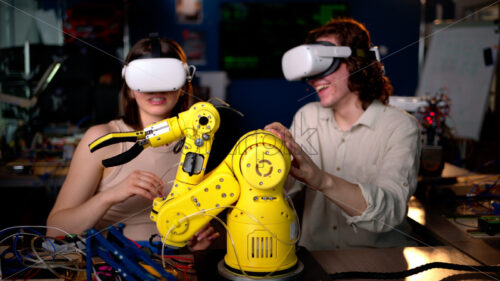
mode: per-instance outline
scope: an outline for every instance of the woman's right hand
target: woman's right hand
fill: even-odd
[[[111,196],[110,200],[114,203],[120,203],[133,196],[138,195],[146,198],[152,200],[156,197],[164,197],[165,195],[163,191],[164,184],[162,180],[157,176],[153,173],[145,171],[140,170],[136,170],[128,176],[114,187],[108,190]]]

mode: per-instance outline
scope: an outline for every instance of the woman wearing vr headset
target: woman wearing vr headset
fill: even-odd
[[[144,91],[133,90],[130,85],[133,79],[147,79],[151,77],[136,78],[147,72],[143,69],[154,69],[158,62],[157,58],[176,58],[181,65],[186,65],[187,58],[179,44],[167,38],[153,37],[139,40],[131,49],[126,59],[125,66],[134,61],[141,63],[144,68],[136,67],[124,73],[124,81],[121,93],[121,117],[106,124],[93,126],[86,132],[75,151],[66,179],[59,193],[55,204],[47,219],[47,225],[61,228],[70,233],[79,234],[93,227],[99,230],[122,221],[125,225],[124,235],[133,240],[140,241],[148,241],[150,237],[158,232],[155,223],[149,218],[153,198],[168,194],[176,174],[177,167],[181,154],[174,150],[174,145],[145,150],[133,160],[123,165],[109,168],[103,167],[102,160],[129,150],[134,143],[128,142],[107,146],[91,154],[88,144],[107,133],[137,131],[153,123],[175,115],[188,109],[192,92],[190,73],[180,75],[184,80],[177,82],[180,88],[171,89],[169,80],[174,74],[163,77],[159,86],[163,91],[148,89]],[[218,235],[210,225],[198,232],[188,244],[193,251],[207,248]],[[64,234],[50,227],[47,233],[48,237]],[[133,81],[136,85],[141,85],[141,81]],[[151,73],[153,77],[162,73]],[[150,82],[145,85],[151,86]]]
[[[382,64],[373,56],[369,55],[371,45],[369,32],[363,25],[353,19],[337,19],[309,32],[305,46],[312,50],[317,45],[332,46],[332,54],[336,45],[350,47],[351,54],[342,58],[335,58],[330,67],[322,72],[311,77],[301,77],[318,93],[319,101],[304,105],[296,114],[289,130],[279,123],[268,124],[265,128],[280,135],[293,155],[293,160],[288,183],[289,195],[299,191],[306,185],[300,244],[311,250],[327,250],[354,247],[393,247],[416,244],[409,235],[411,229],[406,219],[408,201],[416,189],[421,141],[418,124],[415,118],[403,111],[388,105],[388,100],[393,90],[388,78],[384,75]]]

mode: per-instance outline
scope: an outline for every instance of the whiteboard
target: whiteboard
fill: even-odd
[[[492,23],[475,23],[460,24],[435,25],[430,37],[430,41],[417,91],[417,96],[435,96],[444,88],[450,99],[450,112],[446,125],[456,129],[457,137],[479,140],[480,132],[488,102],[488,97],[495,68],[497,50],[500,36],[496,31],[498,27]],[[493,52],[493,64],[489,65],[485,64],[483,52],[487,48],[491,48]]]

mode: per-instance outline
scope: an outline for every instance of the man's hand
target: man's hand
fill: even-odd
[[[188,241],[187,245],[190,251],[196,251],[205,250],[211,245],[214,240],[220,236],[219,232],[215,232],[215,230],[209,223],[202,228]]]
[[[289,130],[280,123],[275,122],[265,126],[264,130],[265,129],[276,134],[285,142],[286,146],[292,155],[293,157],[291,164],[290,173],[293,177],[303,182],[312,188],[316,189],[320,189],[323,176],[323,171],[321,170],[295,141],[292,135]]]

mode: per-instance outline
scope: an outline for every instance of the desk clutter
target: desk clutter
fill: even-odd
[[[430,200],[436,203],[449,220],[455,225],[468,228],[468,232],[477,234],[481,232],[488,235],[494,235],[499,232],[500,218],[500,174],[481,174],[476,171],[470,171],[447,164],[443,173],[443,177],[425,181],[426,182],[421,185],[431,187],[428,195]],[[499,161],[492,160],[475,169],[479,170],[484,167],[489,166],[498,165]]]
[[[436,196],[433,200],[437,201],[442,200],[443,213],[452,224],[463,232],[474,238],[479,238],[500,237],[500,175],[496,174],[483,174],[467,173],[466,175],[457,177],[453,184],[446,184],[435,189],[432,194]]]
[[[481,238],[485,239],[492,238],[500,238],[500,216],[464,216],[462,217],[448,217],[448,219],[451,223],[462,231],[474,238]]]
[[[8,173],[19,175],[23,175],[27,174],[41,176],[64,176],[67,174],[74,150],[83,136],[82,134],[76,134],[69,136],[47,137],[37,132],[34,137],[31,145],[27,145],[22,140],[16,144],[12,143],[8,144],[11,155],[5,155],[4,160],[8,159],[5,167]]]
[[[149,241],[158,253],[153,253],[150,247],[141,246],[136,242],[127,238],[123,234],[124,224],[118,222],[118,226],[111,226],[101,231],[92,228],[86,232],[86,236],[81,236],[68,234],[63,237],[53,238],[44,236],[36,226],[24,226],[8,228],[0,231],[0,254],[0,280],[75,280],[79,281],[88,280],[108,281],[115,280],[135,280],[140,281],[149,280],[178,281],[185,280],[228,280],[218,273],[216,264],[224,258],[225,250],[219,249],[208,251],[197,251],[190,255],[182,255],[174,254],[173,250],[162,247]],[[328,274],[313,257],[309,251],[302,247],[297,247],[297,255],[306,268],[300,274],[291,279],[280,276],[264,277],[254,277],[258,280],[293,280],[326,281],[330,280]],[[250,280],[242,275],[235,280]]]
[[[82,136],[75,130],[68,131],[65,126],[64,129],[45,130],[44,133],[36,133],[32,141],[26,141],[28,138],[20,137],[7,143],[0,136],[0,160],[1,164],[0,169],[0,212],[11,214],[4,217],[0,220],[0,229],[10,226],[17,225],[33,224],[37,225],[44,224],[46,219],[69,170],[70,163],[74,150]]]
[[[474,237],[482,237],[493,236],[500,237],[500,175],[474,175],[456,179],[457,183],[450,188],[454,195],[454,203],[451,210],[446,211],[449,220],[458,227],[464,230],[470,235]]]
[[[149,247],[141,246],[134,241],[127,238],[122,234],[124,224],[118,224],[118,226],[111,226],[104,230],[107,234],[105,238],[102,232],[94,229],[87,231],[85,237],[68,234],[63,237],[52,238],[44,236],[36,226],[23,226],[6,228],[0,232],[0,265],[0,280],[26,280],[30,279],[71,280],[169,280],[197,280],[188,276],[195,273],[193,265],[193,258],[186,255],[169,254],[170,250],[160,251],[162,255],[153,253]]]

